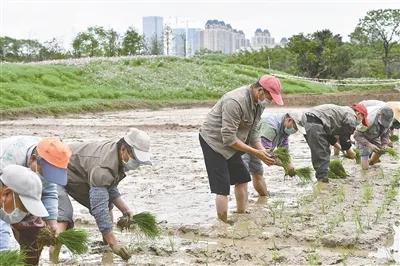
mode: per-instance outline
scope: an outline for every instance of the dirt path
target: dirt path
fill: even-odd
[[[1,137],[16,135],[62,136],[68,142],[117,138],[123,136],[128,127],[135,126],[146,130],[152,138],[152,147],[155,163],[153,167],[143,167],[131,173],[119,186],[125,200],[137,211],[150,211],[156,214],[164,233],[160,239],[150,241],[128,233],[117,232],[119,238],[126,243],[130,243],[134,255],[128,263],[133,264],[177,265],[206,264],[218,265],[323,264],[372,265],[399,262],[400,232],[395,236],[393,230],[399,231],[400,209],[399,182],[394,174],[399,171],[399,161],[383,156],[381,165],[364,172],[352,161],[345,159],[344,164],[350,176],[343,180],[334,180],[325,187],[303,184],[297,179],[285,179],[280,167],[266,167],[266,179],[272,196],[267,200],[260,201],[250,183],[250,214],[242,215],[234,214],[235,206],[234,195],[230,199],[230,211],[235,223],[230,227],[215,221],[214,198],[210,193],[202,155],[198,142],[198,129],[209,108],[188,109],[167,109],[156,111],[133,111],[78,115],[69,115],[62,118],[31,118],[1,121]],[[62,263],[75,265],[124,264],[120,259],[112,255],[107,247],[100,245],[101,235],[96,229],[95,222],[86,209],[74,202],[75,217],[78,226],[86,228],[91,232],[91,249],[89,255],[73,257],[65,249],[61,257]],[[297,134],[290,139],[291,152],[296,166],[310,166],[310,154],[303,137]],[[48,264],[47,252],[43,252],[42,263]],[[119,217],[121,213],[115,212],[115,217]],[[395,147],[400,151],[399,144]]]

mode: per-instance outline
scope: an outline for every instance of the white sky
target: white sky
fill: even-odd
[[[256,28],[268,29],[278,43],[282,37],[288,37],[301,32],[310,33],[327,28],[336,34],[341,34],[344,39],[348,41],[348,36],[354,29],[360,18],[364,17],[368,10],[383,8],[400,8],[400,0],[386,0],[351,0],[347,1],[343,0],[292,0],[240,1],[212,0],[197,1],[193,0],[159,1],[150,0],[146,1],[120,0],[113,1],[71,0],[58,0],[44,1],[32,0],[28,1],[10,0],[0,0],[1,15],[0,20],[0,35],[21,38],[37,39],[42,42],[55,37],[64,43],[64,47],[69,49],[73,38],[79,31],[83,31],[89,26],[97,25],[112,28],[122,34],[129,26],[133,26],[142,33],[142,17],[155,15],[164,17],[164,23],[168,22],[172,27],[184,27],[187,21],[189,27],[204,28],[205,22],[209,19],[223,20],[234,28],[245,31],[246,38],[251,38]]]

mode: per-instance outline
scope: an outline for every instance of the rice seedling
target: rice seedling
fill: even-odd
[[[286,217],[285,221],[284,222],[284,226],[285,234],[288,235],[289,235],[290,228],[293,226],[293,222],[291,217]]]
[[[64,245],[74,254],[83,254],[87,252],[88,248],[88,234],[86,231],[78,229],[70,229],[63,232],[58,235],[57,240],[60,243]]]
[[[334,229],[335,228],[336,228],[338,224],[336,219],[331,219],[333,220],[328,221],[328,226],[327,231],[330,233],[332,233]]]
[[[134,231],[138,230],[142,233],[147,237],[152,238],[154,238],[160,235],[160,230],[157,225],[155,216],[152,214],[148,212],[142,212],[137,214],[130,217],[127,215],[122,216],[118,221],[116,226],[122,230],[126,229]]]
[[[272,224],[275,225],[276,220],[277,216],[277,211],[276,207],[269,206],[269,209],[271,213],[272,220]]]
[[[392,135],[389,137],[391,142],[399,142],[399,136],[397,135]]]
[[[344,211],[342,210],[339,215],[341,222],[345,222],[346,220]]]
[[[279,210],[279,216],[281,219],[284,211],[285,203],[283,200],[282,200],[278,200],[274,202],[274,204],[277,210]]]
[[[357,229],[357,233],[364,233],[363,226],[361,218],[360,211],[359,209],[356,209],[354,215],[355,222]]]
[[[283,147],[277,147],[273,152],[276,157],[281,163],[285,170],[287,169],[291,161],[290,155],[288,149]]]
[[[24,261],[25,261],[26,256],[24,252],[23,251],[15,250],[8,250],[4,251],[0,251],[0,265],[8,266],[21,265],[25,265]]]
[[[329,162],[328,178],[333,179],[339,179],[346,178],[348,175],[343,166],[342,162],[339,160],[333,160]]]
[[[312,173],[311,167],[302,167],[304,168],[299,168],[295,169],[295,173],[297,177],[298,176],[303,183],[310,182],[312,180],[311,171]]]
[[[368,183],[367,183],[363,185],[362,190],[363,191],[362,193],[363,203],[368,204],[373,197],[373,187]]]
[[[385,211],[385,206],[381,206],[376,210],[375,215],[375,219],[374,223],[377,224],[379,220]]]
[[[171,237],[170,235],[168,237],[169,243],[171,250],[171,252],[175,253],[174,252],[176,251],[175,246],[175,242],[173,234]]]
[[[288,169],[291,162],[291,158],[288,149],[283,147],[279,147],[274,150],[274,156],[278,159],[285,171],[285,175],[289,174],[288,173]],[[312,171],[310,167],[305,167],[301,168],[295,169],[295,175],[298,176],[303,183],[308,182],[311,180],[311,171]]]
[[[39,246],[53,246],[57,244],[65,245],[73,254],[83,254],[87,252],[88,248],[88,234],[85,230],[77,229],[70,229],[65,231],[61,233],[56,237],[55,233],[51,228],[46,227],[40,231],[37,238],[37,242]]]
[[[285,261],[286,258],[282,255],[280,254],[279,250],[275,249],[272,252],[272,260],[277,263],[281,263],[281,262]]]
[[[309,254],[307,257],[308,264],[312,266],[319,265],[321,264],[320,259],[320,257],[318,253],[315,250],[310,253]]]
[[[340,190],[338,192],[338,201],[342,203],[345,201],[345,191],[344,186],[341,186]]]
[[[383,153],[388,155],[394,159],[398,159],[399,157],[398,153],[395,149],[390,147],[385,147],[387,148],[383,149]]]

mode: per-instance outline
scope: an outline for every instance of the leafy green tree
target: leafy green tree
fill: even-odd
[[[123,37],[121,50],[121,54],[124,55],[136,55],[140,53],[140,52],[143,48],[143,38],[133,27],[129,27],[127,31],[125,33]]]
[[[91,56],[89,57],[98,56],[117,56],[120,49],[119,36],[115,30],[111,29],[108,30],[103,27],[97,26],[91,26],[86,31],[78,33],[78,34],[73,41],[73,45],[74,53],[77,57],[86,56]]]
[[[5,36],[6,37],[0,37],[0,50],[1,60],[4,61],[18,61],[19,59],[20,42],[16,39]]]
[[[105,47],[105,56],[117,56],[120,49],[120,44],[119,40],[120,36],[119,35],[115,30],[112,29],[108,29],[110,30],[106,31],[106,37],[107,41]]]
[[[99,55],[101,55],[101,51],[99,48],[99,42],[94,35],[90,32],[80,32],[74,39],[72,44],[74,51],[74,55],[77,57],[87,56],[91,57]]]
[[[40,51],[40,57],[44,59],[44,60],[55,59],[62,59],[67,57],[67,53],[66,52],[60,44],[58,40],[56,38],[52,38],[51,40],[44,42],[42,49]]]
[[[295,35],[290,38],[287,47],[291,53],[295,55],[298,70],[298,74],[304,75],[309,77],[318,78],[339,78],[344,77],[346,72],[351,66],[351,57],[350,50],[342,46],[344,44],[340,35],[335,35],[329,30],[322,30],[306,36],[302,34]]]
[[[391,51],[394,45],[400,41],[400,9],[380,9],[376,10],[368,11],[365,17],[360,20],[353,33],[350,33],[351,41],[355,43],[369,45],[377,47],[381,47],[381,56],[387,77],[391,77],[392,74],[390,66],[391,56]]]

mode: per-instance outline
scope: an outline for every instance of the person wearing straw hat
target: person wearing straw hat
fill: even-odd
[[[384,148],[388,146],[390,142],[389,138],[390,130],[393,121],[394,115],[392,108],[383,101],[373,100],[364,100],[359,103],[367,107],[368,113],[368,126],[359,126],[354,134],[354,138],[358,147],[361,151],[361,165],[364,170],[368,169],[369,165],[373,165],[380,162],[380,157]]]
[[[203,154],[211,191],[216,195],[215,201],[218,218],[224,222],[228,222],[227,214],[228,210],[228,196],[230,193],[230,186],[235,184],[235,193],[238,213],[245,213],[248,201],[248,195],[247,184],[251,179],[250,175],[244,164],[241,156],[246,152],[258,158],[268,165],[274,164],[275,160],[266,150],[262,145],[259,135],[259,126],[261,115],[267,105],[273,102],[279,105],[283,105],[283,101],[281,95],[282,87],[278,78],[268,75],[263,75],[253,84],[249,86],[244,86],[229,92],[222,96],[208,114],[205,121],[200,129],[199,135],[199,139]]]
[[[367,118],[368,112],[365,106],[359,103],[351,106],[340,106],[332,104],[326,104],[317,106],[310,109],[303,114],[300,123],[305,129],[305,136],[307,143],[310,148],[313,167],[315,171],[315,176],[318,182],[329,183],[328,170],[330,159],[330,145],[334,145],[337,141],[336,136],[339,136],[340,149],[344,151],[349,158],[355,158],[355,154],[351,147],[351,142],[350,138],[356,128],[360,124],[367,125]]]
[[[43,218],[47,225],[57,232],[58,202],[58,196],[57,185],[64,186],[67,182],[67,167],[71,153],[67,145],[62,142],[58,137],[43,138],[32,136],[13,136],[0,140],[0,170],[9,165],[13,164],[28,167],[39,176],[42,182],[42,201],[47,210],[49,215]],[[0,220],[0,250],[5,250],[10,248],[10,242],[11,232],[9,226]]]
[[[26,167],[18,165],[9,165],[0,170],[0,220],[9,225],[13,230],[15,238],[26,255],[25,260],[25,265],[36,265],[38,264],[42,248],[36,241],[39,231],[47,225],[41,218],[49,215],[41,200],[42,192],[42,182],[38,175]]]
[[[300,130],[303,134],[304,130],[299,124],[301,117],[300,113],[292,112],[282,112],[280,113],[266,113],[264,117],[261,118],[260,134],[262,146],[266,149],[272,151],[277,147],[289,148],[289,136]],[[249,154],[245,154],[241,156],[252,177],[253,186],[260,196],[268,196],[267,186],[263,176],[263,166],[261,160],[254,156]],[[288,173],[290,176],[294,176],[295,170],[292,164],[288,168]]]
[[[103,236],[103,240],[110,246],[113,252],[124,260],[128,260],[131,256],[126,246],[119,242],[112,230],[113,224],[112,209],[114,205],[125,215],[133,215],[134,213],[122,198],[118,190],[117,186],[126,176],[126,172],[137,169],[140,165],[151,165],[150,142],[150,138],[148,134],[136,128],[131,128],[124,136],[118,140],[109,140],[93,142],[75,143],[70,145],[72,152],[71,160],[68,166],[68,181],[65,188],[59,187],[59,213],[58,220],[61,230],[65,230],[69,227],[73,227],[73,209],[70,201],[68,195],[84,206],[89,209],[90,213],[95,219],[98,227]],[[60,245],[51,252],[51,260],[56,263],[58,259]]]

